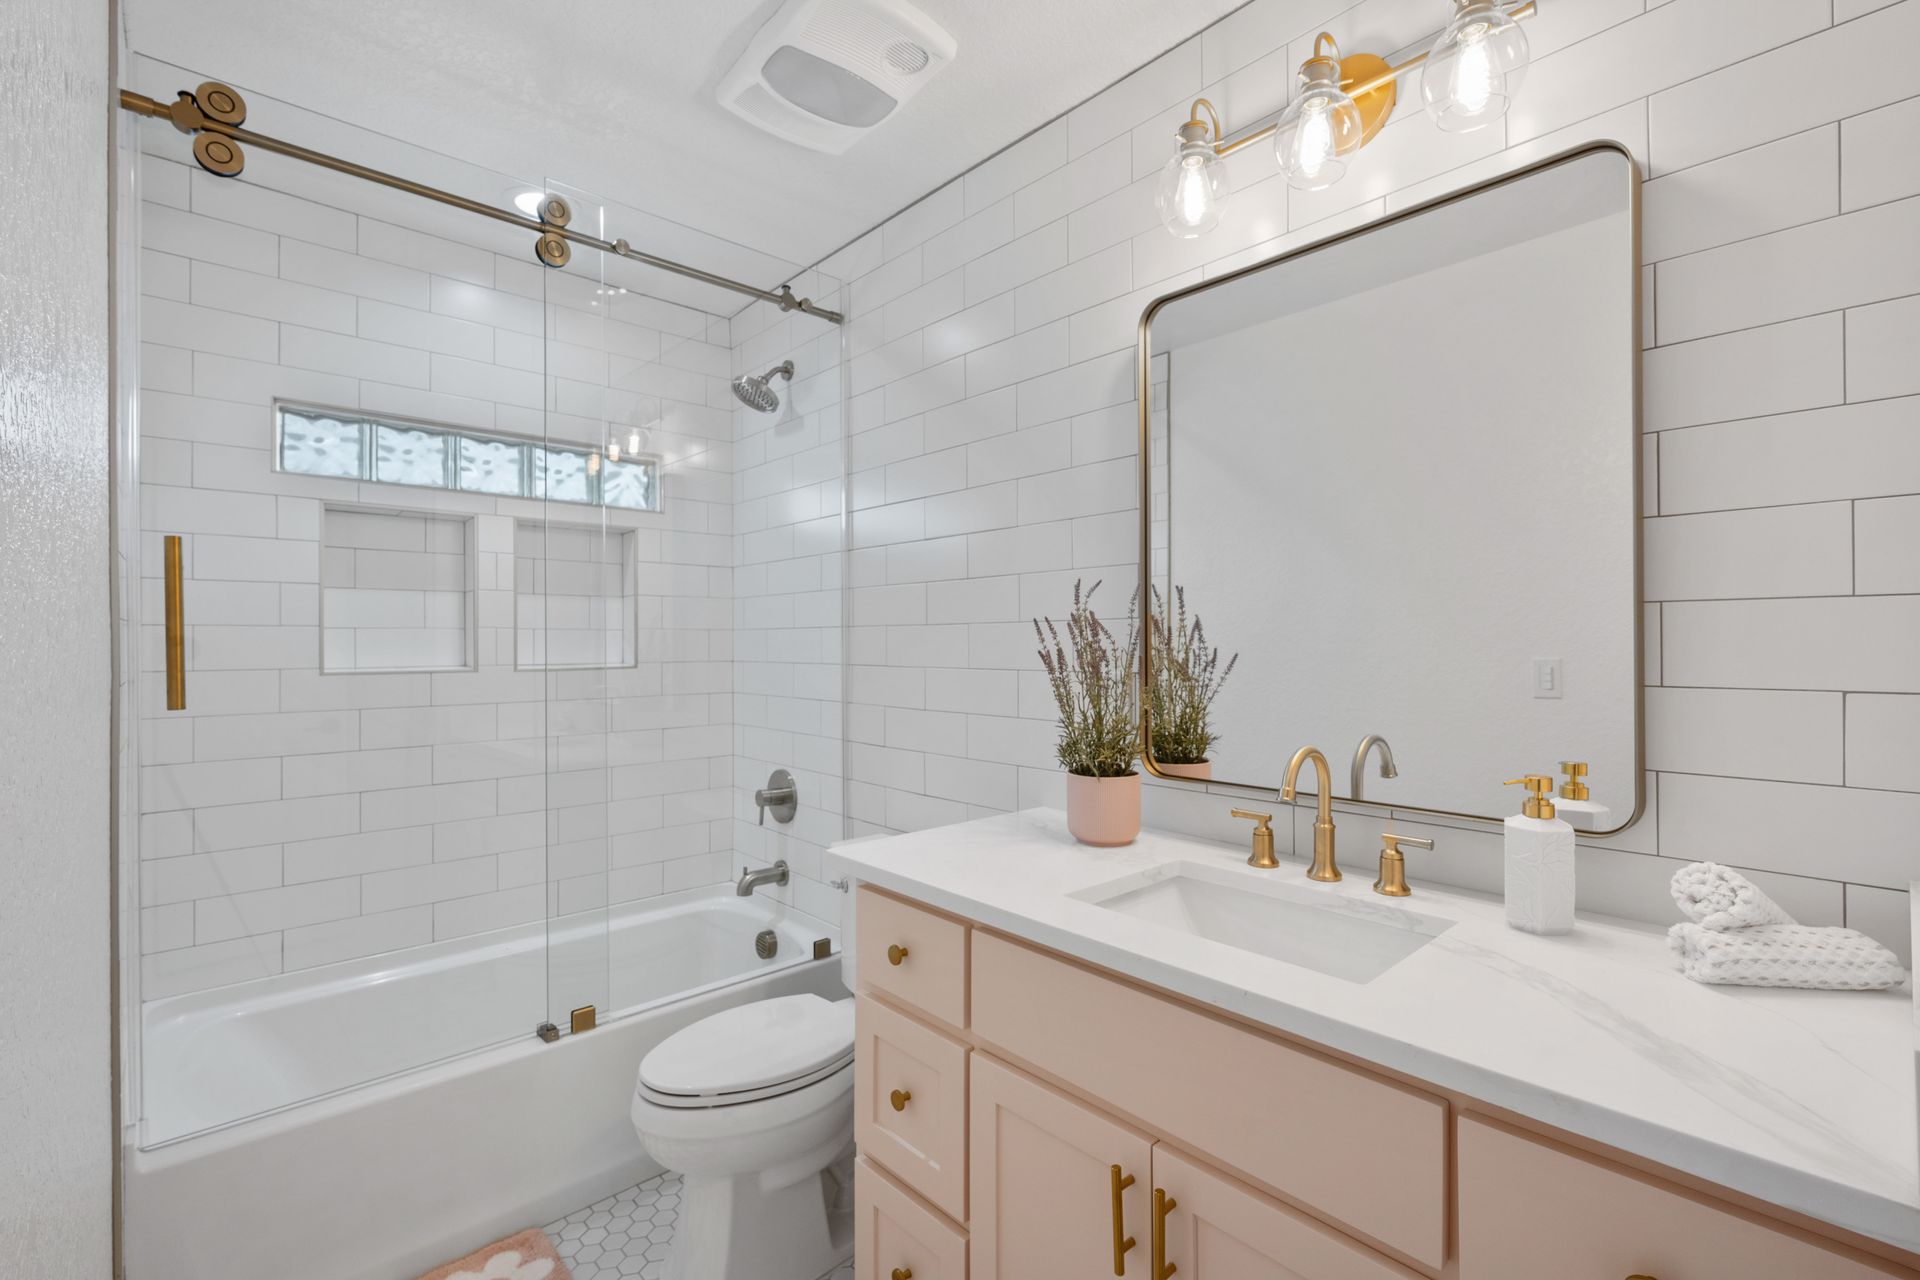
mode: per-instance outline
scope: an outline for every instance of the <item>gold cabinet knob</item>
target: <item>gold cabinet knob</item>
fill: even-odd
[[[901,965],[909,955],[909,949],[905,946],[897,944],[889,945],[886,953],[890,965],[897,967]]]
[[[892,1269],[890,1274],[891,1280],[912,1280],[913,1274],[912,1268],[901,1267],[897,1267]]]
[[[912,1097],[911,1091],[896,1089],[890,1092],[889,1098],[890,1104],[896,1112],[903,1112]]]

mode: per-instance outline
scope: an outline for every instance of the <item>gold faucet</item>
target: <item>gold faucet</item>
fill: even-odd
[[[1336,882],[1342,879],[1335,856],[1335,831],[1331,807],[1331,782],[1329,766],[1325,756],[1317,747],[1307,746],[1296,752],[1287,768],[1280,797],[1283,802],[1291,803],[1295,800],[1297,775],[1304,763],[1311,758],[1315,765],[1318,787],[1316,820],[1314,826],[1314,851],[1312,864],[1307,874],[1310,879],[1323,882]]]

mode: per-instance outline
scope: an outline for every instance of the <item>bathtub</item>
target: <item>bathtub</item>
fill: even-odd
[[[404,1280],[499,1235],[551,1220],[657,1172],[631,1131],[628,1109],[639,1057],[673,1031],[722,1008],[785,993],[841,997],[837,929],[763,898],[739,898],[725,886],[680,893],[616,911],[605,926],[529,926],[148,1004],[142,1018],[143,1105],[126,1159],[125,1230],[128,1280]],[[585,991],[604,998],[599,1029],[545,1044],[534,1030]],[[779,948],[769,961],[755,955],[755,934],[773,929]],[[833,943],[834,960],[811,958],[821,937]]]

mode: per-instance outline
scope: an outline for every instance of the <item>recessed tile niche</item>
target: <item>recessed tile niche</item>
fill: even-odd
[[[516,633],[516,666],[523,669],[632,667],[636,664],[637,605],[634,532],[539,522],[516,522],[514,546]]]
[[[321,584],[322,588],[322,670],[328,672],[468,670],[474,668],[471,520],[409,511],[328,506],[323,512]]]

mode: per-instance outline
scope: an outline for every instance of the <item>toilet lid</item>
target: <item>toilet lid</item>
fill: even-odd
[[[652,1094],[707,1099],[751,1092],[764,1097],[778,1085],[809,1082],[842,1066],[852,1058],[854,1038],[853,1001],[829,1001],[811,993],[757,1001],[716,1013],[669,1036],[645,1056],[639,1070],[640,1085]]]

